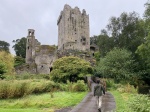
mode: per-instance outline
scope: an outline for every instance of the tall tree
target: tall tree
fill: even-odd
[[[21,57],[24,58],[26,57],[26,38],[24,37],[20,38],[22,39],[13,40],[13,41],[15,44],[13,47],[16,53],[16,55]]]
[[[10,44],[4,41],[0,41],[0,51],[5,50],[3,51],[9,52],[9,48]]]
[[[128,51],[125,49],[114,48],[114,49],[107,53],[105,57],[100,59],[100,61],[97,67],[96,68],[97,73],[101,74],[104,78],[105,77],[113,78],[118,81],[124,80],[129,81],[131,78],[132,80],[133,72],[133,67],[134,63],[132,62],[134,62],[132,58],[132,53],[129,51]]]
[[[136,12],[129,13],[129,14],[124,12],[119,16],[121,17],[113,17],[110,19],[110,23],[107,26],[107,28],[112,37],[114,41],[114,47],[124,48],[129,50],[133,52],[134,53],[139,45],[144,41],[144,37],[145,33],[144,28],[144,21],[142,21]]]
[[[101,57],[104,57],[108,51],[109,52],[112,48],[113,50],[113,38],[110,38],[107,33],[107,31],[103,29],[102,31],[101,29],[101,34],[99,35],[97,40],[97,44],[99,48],[99,50]]]

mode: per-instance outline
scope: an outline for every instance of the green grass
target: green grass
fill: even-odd
[[[110,91],[113,95],[115,99],[116,103],[116,112],[132,112],[129,108],[127,102],[128,104],[128,102],[132,96],[132,94],[128,93],[119,93],[121,92],[114,90],[116,91],[111,90],[113,91]]]
[[[30,95],[23,98],[18,99],[14,99],[0,100],[0,112],[53,112],[54,110],[66,107],[74,106],[78,104],[84,97],[86,94],[86,92],[73,92],[75,93],[67,92],[56,92],[52,95],[49,93],[37,95]]]

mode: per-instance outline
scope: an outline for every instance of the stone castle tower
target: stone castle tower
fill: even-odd
[[[34,30],[32,29],[28,29],[28,33],[26,47],[26,63],[32,63],[34,59],[35,53],[35,41]]]
[[[89,27],[89,15],[87,15],[85,10],[83,9],[81,13],[78,7],[72,8],[68,5],[66,4],[64,7],[63,11],[61,11],[60,15],[57,22],[58,28],[58,50],[62,51],[70,49],[74,50],[85,51],[89,51],[90,49],[90,44]]]
[[[41,45],[41,44],[35,37],[35,30],[33,29],[28,29],[27,41],[26,46],[26,64],[29,65],[24,67],[27,68],[23,70],[26,72],[28,71],[32,73],[43,74],[49,74],[52,69],[53,63],[55,60],[64,56],[70,56],[70,55],[79,57],[88,61],[92,64],[94,63],[92,53],[96,51],[95,50],[92,52],[91,48],[95,48],[96,47],[90,46],[89,26],[89,16],[83,8],[82,12],[81,12],[78,7],[72,8],[68,5],[65,5],[63,11],[61,11],[60,15],[57,22],[58,28],[58,48],[54,45]],[[18,71],[20,72],[20,68]]]

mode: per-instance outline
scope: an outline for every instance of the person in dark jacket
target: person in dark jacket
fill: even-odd
[[[94,96],[96,96],[97,103],[98,107],[98,110],[101,112],[102,96],[104,93],[105,95],[105,91],[103,87],[100,83],[100,80],[97,80],[97,84],[94,88]]]

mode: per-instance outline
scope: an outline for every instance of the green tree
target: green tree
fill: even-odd
[[[0,41],[0,51],[5,50],[3,51],[9,52],[9,48],[10,44],[4,41]]]
[[[14,71],[14,60],[13,56],[9,53],[5,51],[0,51],[0,63],[2,64],[1,67],[3,66],[4,67],[0,69],[3,69],[5,71],[6,68],[7,74],[10,74],[8,75],[12,74]]]
[[[77,57],[70,56],[68,57],[64,57],[59,59],[55,61],[53,65],[53,69],[51,73],[50,74],[50,75],[52,79],[53,80],[57,82],[66,82],[67,80],[71,81],[75,81],[79,79],[81,79],[88,74],[92,74],[93,70],[93,69],[90,64],[90,63],[84,60]]]
[[[90,44],[92,45],[93,44],[97,45],[97,41],[98,37],[94,35],[94,36],[90,38]]]
[[[134,62],[132,58],[132,53],[128,51],[125,49],[114,48],[114,49],[107,53],[105,57],[100,59],[100,61],[97,67],[96,66],[96,71],[104,77],[114,78],[115,80],[119,81],[123,80],[127,81],[132,78],[133,72],[133,67],[134,63],[132,62]]]
[[[99,48],[99,50],[101,57],[104,57],[108,51],[109,52],[112,48],[113,50],[113,38],[110,38],[108,35],[106,30],[102,30],[100,35],[99,35],[97,40],[97,44]]]
[[[144,20],[145,24],[142,26],[144,26],[145,36],[142,36],[145,38],[143,43],[140,44],[142,45],[139,45],[136,51],[136,60],[138,64],[137,68],[136,72],[137,71],[140,76],[141,80],[142,80],[148,84],[150,85],[150,81],[149,83],[150,77],[150,60],[149,56],[150,54],[149,50],[150,46],[150,4],[148,1],[145,5],[145,9],[146,7],[144,14]]]
[[[21,65],[25,63],[25,58],[23,58],[19,56],[16,56],[14,57],[15,61],[14,67]]]
[[[150,57],[149,59],[150,53],[150,31],[149,34],[146,38],[146,41],[138,47],[137,51],[135,52],[140,56],[142,64],[141,62],[140,66],[140,69],[142,78],[146,83],[150,85],[150,81],[149,83],[150,77]]]
[[[113,17],[110,19],[110,23],[107,25],[107,29],[108,31],[111,35],[113,39],[114,43],[114,47],[124,48],[128,50],[132,51],[132,53],[134,53],[139,45],[144,41],[145,32],[144,29],[145,31],[144,25],[144,21],[141,19],[140,18],[136,12],[129,13],[129,14],[124,12],[119,16],[121,17]]]
[[[23,38],[15,40],[12,41],[16,44],[13,46],[13,47],[16,53],[16,55],[21,57],[24,58],[26,57],[26,41],[27,41],[25,37],[23,37]]]

